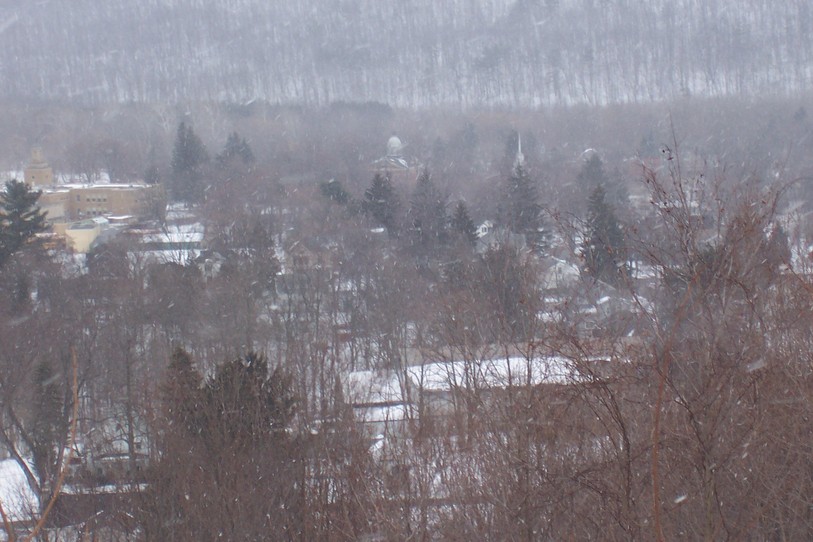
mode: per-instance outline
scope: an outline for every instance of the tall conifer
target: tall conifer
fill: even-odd
[[[41,211],[37,203],[41,193],[37,191],[32,191],[25,183],[15,180],[5,182],[5,191],[0,194],[0,268],[16,252],[33,239],[36,233],[46,230],[45,213]]]

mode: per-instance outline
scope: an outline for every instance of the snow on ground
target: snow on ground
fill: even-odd
[[[38,510],[38,502],[34,493],[28,485],[24,472],[16,461],[12,459],[0,460],[0,501],[7,516],[11,522],[25,521],[31,518],[31,510]]]

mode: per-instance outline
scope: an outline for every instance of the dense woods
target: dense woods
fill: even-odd
[[[680,0],[674,1],[524,0],[434,1],[310,0],[303,2],[269,2],[246,0],[212,3],[199,0],[108,1],[101,9],[96,2],[83,0],[71,2],[0,3],[0,63],[9,75],[0,82],[0,96],[8,98],[32,97],[89,104],[199,100],[325,105],[335,101],[371,100],[407,107],[533,106],[589,103],[647,102],[689,96],[740,96],[789,95],[810,87],[813,13],[806,0],[772,2],[761,0]]]

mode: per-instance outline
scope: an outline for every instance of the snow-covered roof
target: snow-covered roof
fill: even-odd
[[[562,260],[557,259],[554,264],[543,273],[542,282],[542,288],[549,290],[571,286],[579,281],[580,277],[580,272],[577,266]]]
[[[108,221],[101,217],[94,217],[93,219],[89,219],[72,223],[67,226],[67,230],[89,230],[102,227],[108,225]]]
[[[520,357],[473,361],[436,362],[408,368],[407,372],[411,381],[417,388],[429,391],[448,391],[460,387],[466,387],[487,389],[546,384],[563,384],[573,381],[575,371],[567,358],[556,356],[527,359]]]
[[[114,189],[118,190],[125,189],[133,189],[137,188],[140,189],[145,188],[149,185],[138,183],[66,183],[58,185],[58,187],[64,189],[78,190],[105,189]]]
[[[349,373],[346,383],[346,395],[349,402],[355,404],[396,404],[404,401],[403,384],[403,378],[394,372],[382,372],[367,370],[365,371],[357,371]]]
[[[442,361],[407,367],[403,372],[389,371],[355,371],[347,376],[345,390],[348,402],[357,406],[390,406],[410,403],[417,398],[409,396],[410,391],[443,392],[460,388],[499,389],[516,386],[534,386],[542,384],[565,384],[578,380],[578,374],[569,359],[558,356],[528,358],[521,357],[470,361]]]
[[[199,222],[192,224],[169,224],[165,230],[159,231],[153,230],[145,232],[141,240],[145,243],[199,243],[203,241],[204,237],[204,228]]]
[[[357,420],[366,423],[377,423],[398,422],[410,419],[410,408],[405,404],[397,404],[388,406],[374,406],[356,409]]]
[[[143,238],[143,242],[148,243],[199,243],[203,241],[204,236],[203,232],[193,232],[169,231],[167,232],[163,232],[145,235]]]

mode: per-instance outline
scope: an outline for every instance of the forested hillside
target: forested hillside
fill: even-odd
[[[813,16],[806,0],[775,2],[763,0],[451,0],[443,1],[309,0],[298,2],[171,0],[120,1],[58,0],[47,2],[2,2],[0,9],[0,97],[37,97],[87,103],[197,100],[299,102],[316,105],[342,100],[383,102],[400,106],[512,106],[664,100],[687,95],[739,95],[792,94],[809,86],[813,73]]]

